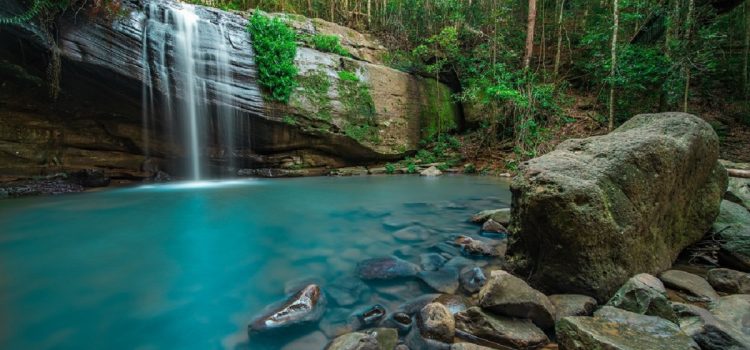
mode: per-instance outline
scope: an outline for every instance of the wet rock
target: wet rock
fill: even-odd
[[[406,227],[410,225],[414,225],[418,222],[412,218],[399,215],[389,215],[383,219],[382,223],[385,228],[390,229],[398,229]]]
[[[738,204],[724,200],[721,204],[721,211],[712,228],[712,232],[723,240],[719,254],[719,259],[722,265],[742,271],[750,272],[750,211]]]
[[[716,268],[708,271],[707,278],[710,285],[717,291],[732,294],[750,294],[750,274],[743,272],[725,268]]]
[[[84,170],[77,171],[70,174],[69,178],[71,182],[78,184],[85,187],[106,187],[110,185],[111,180],[107,175],[104,170],[98,169],[82,169]]]
[[[394,237],[399,240],[409,242],[421,241],[429,238],[431,234],[429,230],[421,226],[414,225],[401,229],[400,229],[393,233]]]
[[[423,254],[420,254],[420,265],[423,271],[435,271],[442,267],[448,260],[440,254],[434,253],[427,253]]]
[[[350,306],[365,298],[369,291],[369,287],[360,280],[352,277],[342,277],[334,280],[326,290],[333,302],[340,306]]]
[[[417,265],[392,256],[390,257],[383,257],[364,260],[357,264],[355,271],[357,276],[364,280],[386,280],[400,278],[412,277],[416,276],[419,271],[419,267]]]
[[[405,313],[409,315],[415,315],[426,305],[433,302],[437,298],[442,294],[424,294],[409,300],[402,304],[398,307],[398,311]]]
[[[375,337],[381,350],[390,350],[395,348],[398,342],[398,333],[396,329],[390,328],[376,328],[368,330],[364,332]]]
[[[423,337],[418,327],[415,326],[405,337],[405,342],[409,349],[418,350],[450,350],[451,344],[432,339],[427,338]]]
[[[460,247],[463,254],[471,256],[479,256],[496,257],[501,256],[501,251],[491,244],[485,241],[476,239],[466,236],[461,235],[455,238],[452,243],[456,246]]]
[[[538,326],[544,329],[553,327],[555,322],[555,312],[554,307],[547,297],[540,292],[532,288],[522,280],[502,270],[496,270],[491,272],[488,281],[481,289],[479,293],[479,305],[484,309],[500,315],[530,319]]]
[[[591,317],[577,316],[566,317],[556,324],[557,341],[561,348],[568,350],[608,349],[619,350],[650,350],[654,349],[667,350],[699,350],[698,345],[675,324],[657,317],[638,314],[608,306],[604,306]]]
[[[452,342],[455,332],[455,322],[452,314],[443,304],[437,303],[430,303],[423,308],[418,315],[418,326],[422,337],[436,340],[447,343]]]
[[[249,332],[261,332],[275,329],[284,328],[304,323],[319,321],[325,310],[325,299],[323,293],[318,285],[313,284],[305,287],[293,295],[284,302],[278,306],[272,306],[269,311],[258,317],[249,325]]]
[[[324,333],[319,331],[316,331],[300,338],[294,340],[282,347],[281,350],[300,350],[317,349],[321,349],[325,347],[328,342],[328,339]]]
[[[727,191],[724,198],[730,201],[741,205],[746,208],[750,210],[750,179],[730,177],[729,179]]]
[[[399,344],[393,349],[396,350],[410,350],[410,348],[405,344]]]
[[[380,350],[380,346],[375,336],[366,333],[358,332],[353,332],[338,337],[331,341],[325,349],[328,350]]]
[[[439,292],[451,294],[457,292],[459,285],[459,274],[457,269],[449,266],[448,267],[444,267],[436,271],[421,271],[418,273],[418,277],[433,289]]]
[[[547,344],[549,340],[543,331],[536,326],[529,320],[524,320],[492,315],[483,311],[477,307],[473,307],[465,311],[455,315],[456,325],[456,332],[458,337],[477,344],[494,348],[502,349],[510,347],[516,349],[533,349]]]
[[[470,300],[460,295],[452,294],[443,294],[433,300],[435,303],[439,303],[445,306],[449,310],[451,314],[455,315],[455,314],[465,310],[472,306],[473,306]]]
[[[167,173],[163,171],[157,171],[154,175],[149,178],[146,179],[145,182],[157,183],[161,183],[168,182],[172,181],[172,177]]]
[[[408,314],[404,312],[396,312],[392,314],[384,321],[383,326],[390,327],[397,330],[398,334],[403,335],[407,334],[411,330],[413,322],[412,317]]]
[[[434,166],[430,166],[430,167],[420,172],[420,176],[424,176],[431,177],[438,176],[442,175],[442,171],[441,171]]]
[[[482,229],[483,232],[486,232],[502,234],[507,234],[508,232],[506,228],[501,224],[492,219],[489,219],[483,224]]]
[[[509,249],[519,275],[529,276],[529,283],[543,290],[558,293],[574,293],[594,296],[599,301],[607,300],[627,279],[638,273],[656,273],[668,269],[683,249],[701,239],[716,217],[727,182],[726,172],[718,162],[719,144],[717,135],[709,124],[696,116],[682,113],[638,114],[607,135],[564,141],[552,152],[523,163],[511,186],[513,198],[513,240]]]
[[[484,273],[481,268],[477,267],[466,267],[461,270],[460,275],[460,281],[461,285],[466,291],[470,293],[474,293],[478,292],[481,288],[486,283],[487,279]]]
[[[81,185],[68,182],[62,179],[43,179],[41,180],[23,180],[6,183],[0,183],[0,192],[3,192],[2,197],[8,198],[45,195],[52,195],[81,192],[86,189]]]
[[[567,294],[557,294],[548,296],[550,302],[554,305],[556,314],[556,320],[558,321],[564,317],[573,316],[588,316],[592,314],[597,305],[597,301],[593,298],[585,295]]]
[[[700,300],[714,300],[719,297],[717,293],[705,279],[694,274],[679,270],[668,270],[659,275],[660,280],[668,287],[677,290],[686,292]]]
[[[750,349],[750,339],[739,332],[734,328],[715,318],[709,311],[694,305],[678,303],[674,303],[674,308],[679,320],[679,324],[682,331],[693,339],[703,350],[746,349]]]
[[[605,305],[611,306],[636,313],[660,317],[667,320],[677,323],[677,318],[673,311],[671,303],[667,297],[666,290],[661,281],[652,275],[643,273],[630,278],[615,294]]]
[[[511,212],[510,208],[504,208],[502,209],[484,210],[477,213],[473,215],[470,219],[471,222],[479,224],[482,224],[491,219],[497,222],[506,227],[510,224],[510,218]]]
[[[453,350],[491,350],[492,348],[487,347],[471,343],[465,343],[461,342],[463,343],[456,343],[452,344],[450,349]]]
[[[721,297],[709,305],[709,310],[715,317],[741,333],[746,337],[750,337],[750,294],[738,294]]]
[[[387,313],[385,309],[382,305],[377,304],[370,307],[360,311],[355,312],[350,322],[353,329],[357,330],[375,326],[379,324],[386,317]]]

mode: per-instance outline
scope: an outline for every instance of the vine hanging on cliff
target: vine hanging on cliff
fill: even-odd
[[[248,30],[251,35],[253,47],[255,54],[255,60],[258,70],[258,84],[268,92],[267,98],[273,101],[288,103],[291,94],[297,85],[296,78],[298,71],[294,63],[297,48],[295,32],[283,22],[277,18],[271,19],[257,10],[251,18],[248,25]]]

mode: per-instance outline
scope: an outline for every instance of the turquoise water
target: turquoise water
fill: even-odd
[[[324,291],[342,278],[353,276],[354,264],[363,259],[391,254],[418,264],[420,253],[435,251],[435,245],[457,234],[477,235],[478,228],[465,220],[477,210],[509,206],[510,196],[505,181],[496,178],[453,176],[426,178],[411,176],[385,176],[381,177],[317,178],[190,183],[147,186],[61,196],[0,201],[0,349],[248,349],[281,348],[299,336],[322,341],[318,328],[293,331],[272,345],[249,344],[245,327],[264,306],[284,298],[285,285],[306,279],[318,280]],[[427,286],[417,280],[390,285],[372,285],[353,305],[339,306],[329,299],[327,312],[321,324],[330,324],[351,311],[378,303],[391,310],[404,301],[429,291]],[[412,220],[431,230],[431,236],[416,241],[400,242],[383,223]],[[306,347],[312,349],[320,345],[309,342]]]

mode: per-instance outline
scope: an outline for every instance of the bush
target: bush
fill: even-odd
[[[388,174],[394,174],[396,169],[395,165],[391,164],[392,163],[387,163],[385,166],[385,172]]]
[[[351,57],[351,54],[341,45],[338,37],[334,35],[330,35],[316,34],[311,39],[313,47],[317,50],[324,52],[334,53],[343,56],[347,57]]]
[[[248,30],[252,37],[252,42],[255,53],[255,59],[258,69],[258,83],[270,94],[266,97],[274,101],[287,103],[297,84],[296,78],[298,71],[294,63],[294,59],[296,55],[296,34],[286,24],[277,18],[271,19],[257,11],[251,17],[248,26]]]

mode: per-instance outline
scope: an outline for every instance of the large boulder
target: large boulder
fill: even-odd
[[[608,135],[564,141],[551,153],[523,163],[511,187],[513,197],[511,259],[522,274],[528,273],[531,283],[546,292],[568,292],[595,296],[601,301],[608,299],[617,288],[632,275],[642,272],[655,273],[668,269],[682,249],[700,239],[716,219],[727,182],[726,170],[717,162],[719,151],[718,137],[709,124],[695,116],[683,113],[639,114]]]

